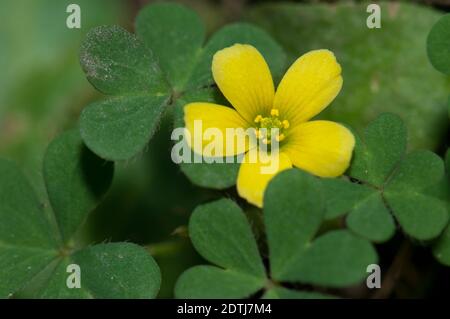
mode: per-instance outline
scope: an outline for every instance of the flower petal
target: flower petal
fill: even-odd
[[[289,157],[293,164],[295,166],[318,176],[325,177],[334,177],[342,175],[349,166],[355,142],[353,134],[345,127],[337,123],[328,121],[312,121],[301,124],[289,132],[282,149]]]
[[[315,50],[307,53],[297,59],[287,71],[279,85],[276,92],[274,102],[274,108],[278,109],[282,117],[288,119],[293,126],[297,125],[310,119],[326,108],[337,95],[341,89],[343,81],[341,74],[341,68],[332,52],[328,50]]]
[[[263,204],[263,198],[264,192],[270,180],[278,173],[293,166],[288,156],[281,152],[276,158],[279,160],[269,163],[265,160],[261,161],[258,156],[258,160],[251,162],[252,157],[251,156],[252,150],[245,155],[245,159],[240,168],[237,181],[237,190],[240,196],[244,198],[249,202],[261,208]],[[262,171],[265,168],[269,168],[271,164],[274,164],[270,173]]]
[[[253,122],[255,117],[259,114],[265,114],[271,109],[274,96],[274,86],[271,74],[267,63],[257,49],[250,45],[237,44],[219,51],[214,55],[212,63],[212,73],[215,81],[223,94],[238,112],[249,122]]]
[[[221,148],[217,148],[214,157],[218,157],[231,156],[244,153],[248,148],[248,139],[245,140],[245,143],[238,143],[237,138],[234,138],[234,147],[226,146],[232,144],[232,139],[227,140],[227,128],[239,129],[240,128],[244,130],[248,127],[248,123],[232,108],[211,103],[191,103],[184,106],[184,120],[186,128],[190,134],[190,138],[187,139],[189,145],[196,153],[208,156],[209,154],[204,154],[205,147],[216,139],[215,133],[222,135],[222,140]],[[211,136],[205,135],[206,129],[211,129]],[[193,125],[201,123],[201,127],[196,127]]]

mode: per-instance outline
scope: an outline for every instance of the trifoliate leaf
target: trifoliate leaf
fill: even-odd
[[[418,240],[428,240],[439,236],[446,225],[448,220],[445,196],[444,170],[442,160],[432,152],[426,151],[420,151],[414,152],[405,157],[404,153],[406,138],[406,133],[402,121],[396,116],[389,114],[383,114],[369,124],[365,132],[364,140],[356,138],[355,154],[348,173],[351,177],[358,179],[358,184],[344,179],[322,180],[327,196],[327,218],[331,219],[348,213],[346,220],[347,226],[355,233],[376,242],[383,242],[389,240],[395,232],[394,215],[405,233]]]
[[[367,265],[376,261],[376,254],[370,243],[344,232],[328,233],[317,239],[314,238],[325,215],[324,191],[320,180],[295,168],[278,174],[269,184],[265,194],[264,214],[269,251],[272,278],[285,281],[297,281],[330,286],[343,286],[355,283],[362,279],[366,271]],[[342,272],[338,281],[334,275],[324,275],[324,268],[329,269],[333,273]]]
[[[199,266],[189,269],[180,277],[176,286],[176,295],[181,298],[201,298],[213,296],[217,298],[230,298],[247,297],[265,288],[264,298],[321,298],[326,296],[312,292],[292,291],[277,285],[281,282],[306,283],[335,287],[341,287],[354,284],[363,279],[368,265],[377,262],[377,254],[369,241],[351,234],[347,231],[333,231],[315,238],[325,214],[325,207],[323,195],[323,185],[319,179],[297,169],[290,169],[278,174],[269,184],[264,197],[264,221],[269,252],[270,276],[265,275],[257,247],[249,223],[241,210],[231,201],[225,199],[201,206],[194,211],[189,227],[190,238],[198,252],[208,260],[223,268],[208,266]]]
[[[450,14],[446,14],[438,20],[432,28],[428,36],[427,41],[427,51],[430,61],[435,68],[439,71],[445,74],[450,75]]]
[[[80,61],[88,79],[96,88],[106,94],[112,94],[117,96],[100,102],[96,102],[87,107],[83,112],[80,119],[80,128],[82,136],[88,147],[101,157],[112,160],[123,160],[131,157],[143,149],[154,132],[161,115],[163,108],[168,103],[169,88],[164,79],[156,59],[151,51],[137,38],[120,27],[114,26],[109,27],[105,26],[96,28],[89,32],[81,48]]]
[[[426,151],[417,151],[408,155],[398,168],[385,188],[384,195],[395,216],[403,229],[406,233],[415,238],[421,240],[428,240],[437,237],[443,230],[447,223],[449,218],[446,205],[434,197],[427,194],[427,188],[441,181],[444,175],[444,168],[442,160],[432,152]]]
[[[45,214],[43,208],[25,178],[15,165],[0,159],[0,216],[2,220],[0,227],[0,297],[53,298],[154,298],[160,287],[160,272],[153,259],[144,249],[132,244],[125,243],[105,244],[84,248],[73,236],[89,213],[98,203],[99,199],[107,190],[112,179],[113,166],[93,154],[83,146],[78,131],[68,131],[52,142],[47,151],[44,162],[44,177],[54,217]],[[70,288],[67,283],[70,275],[74,275],[67,266],[81,266],[79,274],[81,289]]]

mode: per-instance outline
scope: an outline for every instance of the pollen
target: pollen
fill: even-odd
[[[276,136],[276,141],[279,142],[285,139],[285,135],[282,133]]]
[[[274,138],[278,142],[284,141],[285,137],[285,129],[289,128],[290,124],[287,119],[281,120],[279,117],[279,110],[274,108],[270,110],[270,115],[265,117],[260,114],[255,117],[254,122],[257,124],[255,128],[255,136],[260,139],[263,144],[271,144]],[[273,129],[276,129],[276,135],[272,134]]]
[[[262,118],[263,119],[262,115],[257,115],[255,119],[254,120],[255,123],[257,123],[261,122]]]

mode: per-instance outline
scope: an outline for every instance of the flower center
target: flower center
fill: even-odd
[[[264,117],[261,115],[257,115],[253,121],[257,124],[256,131],[256,136],[261,139],[264,144],[270,144],[272,139],[272,129],[277,129],[278,131],[277,135],[274,137],[277,142],[283,141],[286,135],[282,132],[289,127],[289,121],[285,119],[280,121],[279,114],[279,109],[271,109],[270,116]]]

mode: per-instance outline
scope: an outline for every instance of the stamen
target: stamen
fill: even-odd
[[[279,116],[279,110],[277,109],[271,109],[271,113],[270,111],[271,116]]]
[[[263,118],[262,115],[257,115],[255,119],[254,120],[255,123],[259,123]]]
[[[290,124],[288,120],[283,120],[282,123],[284,129],[285,129],[289,128]]]
[[[285,135],[283,133],[276,136],[276,141],[279,142],[285,139]]]

